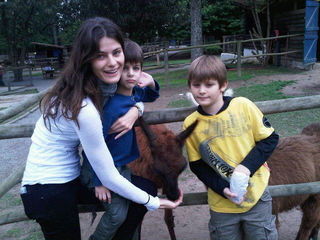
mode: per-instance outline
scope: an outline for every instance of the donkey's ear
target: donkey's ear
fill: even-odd
[[[197,120],[194,122],[179,134],[177,135],[177,139],[181,146],[184,144],[186,138],[188,138],[194,130],[198,123],[198,120]]]

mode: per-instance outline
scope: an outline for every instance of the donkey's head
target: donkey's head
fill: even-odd
[[[191,134],[195,127],[197,123],[195,123],[182,132],[176,136],[172,131],[168,130],[164,124],[154,125],[150,126],[142,119],[140,119],[139,123],[148,140],[149,145],[153,161],[152,164],[152,168],[156,176],[152,181],[155,181],[159,188],[163,188],[163,191],[166,195],[168,199],[173,200],[178,199],[179,195],[178,181],[178,177],[182,172],[186,168],[187,164],[185,157],[183,155],[183,146],[186,138]]]

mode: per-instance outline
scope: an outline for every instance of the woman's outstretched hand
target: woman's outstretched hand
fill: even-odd
[[[170,209],[174,209],[179,206],[182,202],[183,198],[183,193],[181,189],[179,189],[180,194],[179,198],[175,201],[171,201],[167,199],[161,199],[163,198],[158,199],[160,200],[160,207],[158,208],[164,209],[162,208]]]

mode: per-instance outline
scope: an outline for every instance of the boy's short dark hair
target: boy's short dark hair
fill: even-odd
[[[220,87],[225,83],[227,82],[227,71],[225,65],[218,57],[211,55],[204,55],[199,57],[192,62],[188,72],[188,85],[190,88],[192,80],[193,81],[202,82],[202,81],[206,81],[210,79],[214,79],[218,81]]]
[[[140,46],[135,42],[129,39],[126,39],[124,45],[124,50],[125,62],[134,63],[140,63],[142,68],[143,60],[143,52]]]

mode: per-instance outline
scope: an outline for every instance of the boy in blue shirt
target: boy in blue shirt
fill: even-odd
[[[127,113],[130,108],[136,105],[137,102],[151,102],[155,100],[159,97],[159,84],[153,80],[152,76],[146,73],[142,72],[143,54],[142,50],[138,44],[130,40],[126,40],[124,49],[125,61],[122,75],[117,87],[115,95],[110,98],[108,102],[104,105],[102,118],[103,128],[103,133],[105,137],[105,141],[112,156],[116,167],[121,175],[130,180],[136,185],[146,185],[152,191],[152,196],[157,194],[156,186],[152,183],[145,179],[142,179],[136,176],[132,176],[127,164],[140,157],[135,131],[133,128],[123,135],[119,137],[117,133],[108,134],[109,130],[113,123],[120,117]],[[115,235],[118,229],[126,219],[130,201],[110,191],[104,187],[92,169],[92,175],[95,188],[95,194],[98,199],[104,202],[104,206],[106,211],[103,215],[94,233],[90,237],[91,240],[104,239],[112,239]],[[84,159],[86,160],[85,154]]]

